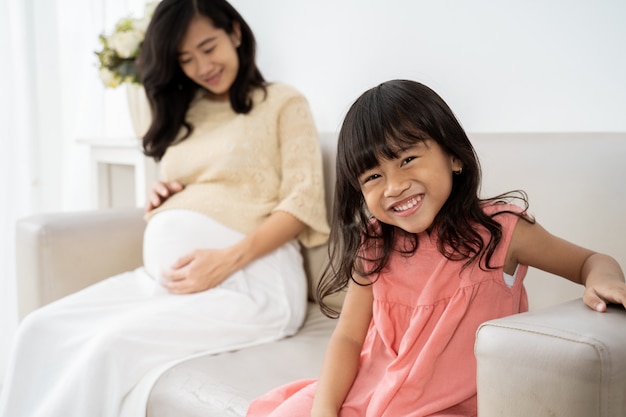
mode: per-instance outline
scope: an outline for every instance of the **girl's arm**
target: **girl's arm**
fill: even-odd
[[[181,258],[172,266],[172,270],[163,274],[168,280],[161,284],[173,293],[182,294],[203,291],[214,287],[221,283],[229,276],[255,260],[271,252],[297,236],[305,228],[305,224],[292,215],[284,211],[275,211],[255,230],[233,246],[218,250],[208,249],[198,249]]]
[[[357,374],[362,347],[371,321],[373,297],[371,285],[360,285],[350,282],[340,315],[338,324],[329,341],[316,391],[311,413],[311,417],[336,417],[346,397]],[[360,280],[359,282],[367,283],[370,281]]]
[[[617,262],[612,257],[598,253],[592,251],[573,244],[549,233],[539,223],[532,224],[521,219],[516,225],[507,257],[505,269],[513,267],[519,263],[534,267],[560,276],[586,287],[583,297],[585,304],[596,311],[606,311],[606,303],[614,303],[626,306],[626,287],[624,274]]]

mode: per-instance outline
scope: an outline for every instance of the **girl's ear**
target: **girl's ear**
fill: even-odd
[[[461,161],[455,156],[451,156],[451,166],[452,170],[455,174],[459,174],[461,173],[463,169],[463,165]]]

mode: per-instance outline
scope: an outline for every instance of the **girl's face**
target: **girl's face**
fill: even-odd
[[[208,17],[196,15],[191,21],[183,38],[178,48],[178,59],[180,67],[189,78],[209,92],[209,98],[220,100],[228,100],[228,93],[236,78],[239,68],[239,62],[237,51],[241,37],[239,27],[235,24],[233,34],[228,34],[222,29],[217,29]]]
[[[439,145],[431,138],[399,152],[397,159],[380,159],[378,165],[359,176],[361,190],[368,208],[372,215],[382,222],[399,227],[410,233],[420,233],[429,229],[438,213],[448,198],[452,188],[452,173],[462,168],[461,161],[445,153]]]

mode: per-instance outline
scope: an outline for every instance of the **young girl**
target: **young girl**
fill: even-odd
[[[315,246],[326,242],[328,231],[324,200],[321,154],[316,129],[306,100],[298,91],[284,84],[266,83],[255,63],[255,36],[237,11],[225,0],[163,0],[156,8],[141,50],[142,80],[153,111],[153,122],[143,141],[146,153],[160,161],[164,182],[156,184],[150,198],[144,242],[144,267],[116,276],[46,306],[28,316],[20,326],[10,367],[0,400],[0,417],[87,417],[146,416],[145,406],[151,383],[170,365],[193,355],[218,353],[274,340],[296,333],[306,314],[306,281],[299,245]]]
[[[527,310],[527,300],[522,281],[529,265],[585,285],[584,302],[596,311],[604,311],[608,302],[626,304],[626,287],[623,273],[614,259],[568,243],[548,233],[526,213],[527,205],[524,193],[509,194],[490,199],[479,199],[480,169],[474,149],[449,107],[434,91],[416,82],[395,79],[365,92],[350,108],[339,134],[336,189],[331,236],[331,266],[318,287],[320,299],[348,287],[338,324],[329,343],[320,378],[292,383],[277,389],[252,402],[247,416],[380,417],[477,416],[474,347],[476,328],[485,321]],[[523,208],[509,203],[513,200],[522,201]]]

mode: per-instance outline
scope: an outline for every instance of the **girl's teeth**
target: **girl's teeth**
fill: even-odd
[[[407,210],[413,207],[418,203],[418,199],[414,199],[416,198],[409,200],[407,203],[399,206],[394,207],[393,210],[398,212]]]

